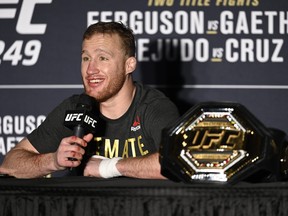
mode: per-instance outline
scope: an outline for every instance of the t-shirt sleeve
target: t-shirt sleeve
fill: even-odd
[[[179,112],[175,104],[167,98],[163,98],[153,101],[148,107],[147,105],[146,116],[146,121],[145,128],[147,132],[148,132],[150,137],[152,137],[155,146],[159,149],[160,144],[161,140],[162,134],[163,129],[172,126],[172,125],[179,117]]]
[[[56,151],[59,145],[61,140],[65,137],[71,136],[73,133],[73,131],[63,125],[65,114],[65,112],[69,109],[73,109],[75,105],[71,102],[71,98],[65,100],[49,113],[43,123],[31,133],[27,136],[28,139],[32,145],[36,148],[39,153],[47,153]]]

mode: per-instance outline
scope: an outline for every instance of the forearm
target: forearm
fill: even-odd
[[[124,176],[136,178],[151,179],[165,179],[165,177],[161,175],[161,167],[159,161],[159,156],[158,152],[153,154],[141,157],[131,158],[126,158],[119,161],[118,162],[116,166],[120,173]]]
[[[44,154],[40,154],[21,149],[14,149],[16,150],[11,150],[6,156],[4,162],[3,160],[2,168],[5,169],[6,173],[12,176],[19,178],[31,178],[42,177],[48,174],[49,174],[57,169],[54,163],[54,154],[52,153]]]

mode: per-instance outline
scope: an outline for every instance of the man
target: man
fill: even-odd
[[[161,175],[158,150],[161,139],[161,130],[178,119],[178,112],[176,107],[170,100],[157,90],[148,88],[138,83],[133,81],[132,74],[136,67],[135,48],[134,36],[131,30],[120,23],[112,22],[107,23],[99,22],[88,27],[83,37],[82,48],[82,59],[81,70],[85,93],[95,99],[99,103],[100,117],[105,123],[104,134],[94,133],[88,133],[82,138],[74,136],[72,131],[63,125],[63,121],[66,110],[75,109],[79,95],[72,96],[64,101],[50,113],[42,124],[13,148],[6,156],[1,167],[0,172],[19,178],[30,178],[41,177],[62,170],[79,167],[85,153],[85,148],[88,144],[96,147],[95,155],[84,165],[83,175],[88,176],[108,178],[119,176],[125,176],[139,178],[151,178],[158,179],[165,178]]]

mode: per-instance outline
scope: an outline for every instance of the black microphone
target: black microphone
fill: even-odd
[[[95,114],[100,112],[97,109],[98,105],[95,99],[85,94],[81,94],[80,96],[75,110],[67,110],[65,114],[64,125],[69,128],[73,130],[74,135],[78,137],[83,138],[85,134],[91,132],[95,132],[97,123],[98,123],[98,118]]]
[[[99,110],[97,101],[93,98],[85,94],[80,94],[79,99],[75,110],[67,110],[65,114],[64,122],[64,126],[65,126],[72,130],[74,135],[80,138],[83,138],[85,134],[90,133],[95,133],[97,128],[97,126],[99,119]],[[87,153],[85,149],[85,154],[83,157],[81,164],[85,164],[87,159]],[[74,158],[71,157],[67,159],[71,161],[75,161],[78,159]]]

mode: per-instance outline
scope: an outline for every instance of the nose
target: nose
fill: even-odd
[[[87,72],[87,74],[92,74],[99,73],[100,70],[99,69],[95,60],[91,59],[88,65]]]

